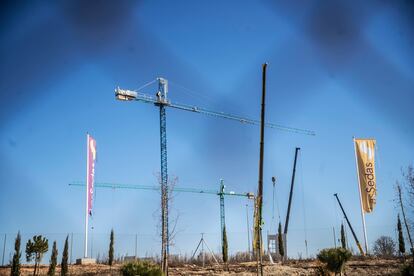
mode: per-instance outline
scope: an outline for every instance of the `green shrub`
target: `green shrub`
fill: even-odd
[[[282,261],[284,258],[285,253],[284,251],[284,247],[282,231],[282,227],[281,222],[279,222],[278,229],[278,245],[279,253],[281,257]]]
[[[56,241],[53,242],[52,253],[51,255],[49,269],[47,275],[50,276],[54,276],[55,274],[57,262],[57,257],[58,253]]]
[[[317,256],[318,260],[326,265],[327,270],[336,274],[341,273],[343,269],[346,262],[350,259],[352,255],[350,251],[346,249],[342,248],[327,248],[329,249],[324,249],[320,251],[320,252]]]
[[[412,263],[408,264],[406,264],[402,266],[401,271],[401,275],[404,276],[410,276],[414,275],[414,267]]]
[[[68,240],[69,236],[68,234],[65,240],[64,247],[61,264],[61,276],[65,276],[68,275],[68,247],[69,249]]]
[[[162,276],[163,274],[159,266],[158,265],[151,262],[143,261],[132,261],[134,262],[129,262],[123,265],[121,269],[122,275],[127,276],[134,276],[138,275],[143,276]]]
[[[20,231],[19,231],[16,238],[15,243],[15,252],[13,256],[11,267],[11,276],[20,276],[20,266],[21,250],[20,252],[21,238]]]
[[[228,244],[226,231],[226,227],[224,226],[223,230],[222,253],[222,258],[224,263],[227,263],[228,261]]]
[[[112,228],[110,235],[110,242],[108,256],[108,263],[111,267],[113,265],[114,257],[114,232]]]

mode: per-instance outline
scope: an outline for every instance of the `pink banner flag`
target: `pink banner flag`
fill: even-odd
[[[96,142],[89,134],[88,137],[87,164],[87,202],[88,214],[92,216],[92,206],[94,190],[95,165],[97,151],[96,150]]]

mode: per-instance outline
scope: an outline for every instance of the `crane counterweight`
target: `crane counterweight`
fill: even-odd
[[[129,101],[137,99],[137,92],[133,91],[120,89],[118,86],[115,90],[115,95],[117,100],[125,101]]]

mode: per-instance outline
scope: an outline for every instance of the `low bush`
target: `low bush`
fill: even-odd
[[[350,251],[346,249],[342,248],[327,248],[329,249],[325,249],[321,250],[317,256],[318,260],[326,265],[326,269],[331,272],[336,273],[334,274],[342,273],[345,263],[350,259],[352,255]]]
[[[402,276],[413,276],[414,274],[414,265],[411,263],[407,264],[404,264],[401,269],[401,271],[400,271]]]
[[[132,261],[134,262],[129,262],[123,265],[121,269],[122,275],[125,276],[134,276],[138,275],[143,276],[162,276],[163,274],[160,268],[157,264],[151,262],[145,261]]]

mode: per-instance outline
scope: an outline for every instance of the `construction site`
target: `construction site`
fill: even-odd
[[[4,3],[6,25],[1,32],[2,44],[1,86],[10,92],[9,102],[2,101],[0,116],[0,151],[2,192],[0,198],[0,275],[346,275],[414,275],[414,191],[413,102],[414,72],[412,47],[414,7],[404,2],[349,3],[345,1],[297,3],[264,1],[195,3],[188,1],[174,3],[115,1],[74,1],[62,3]]]

